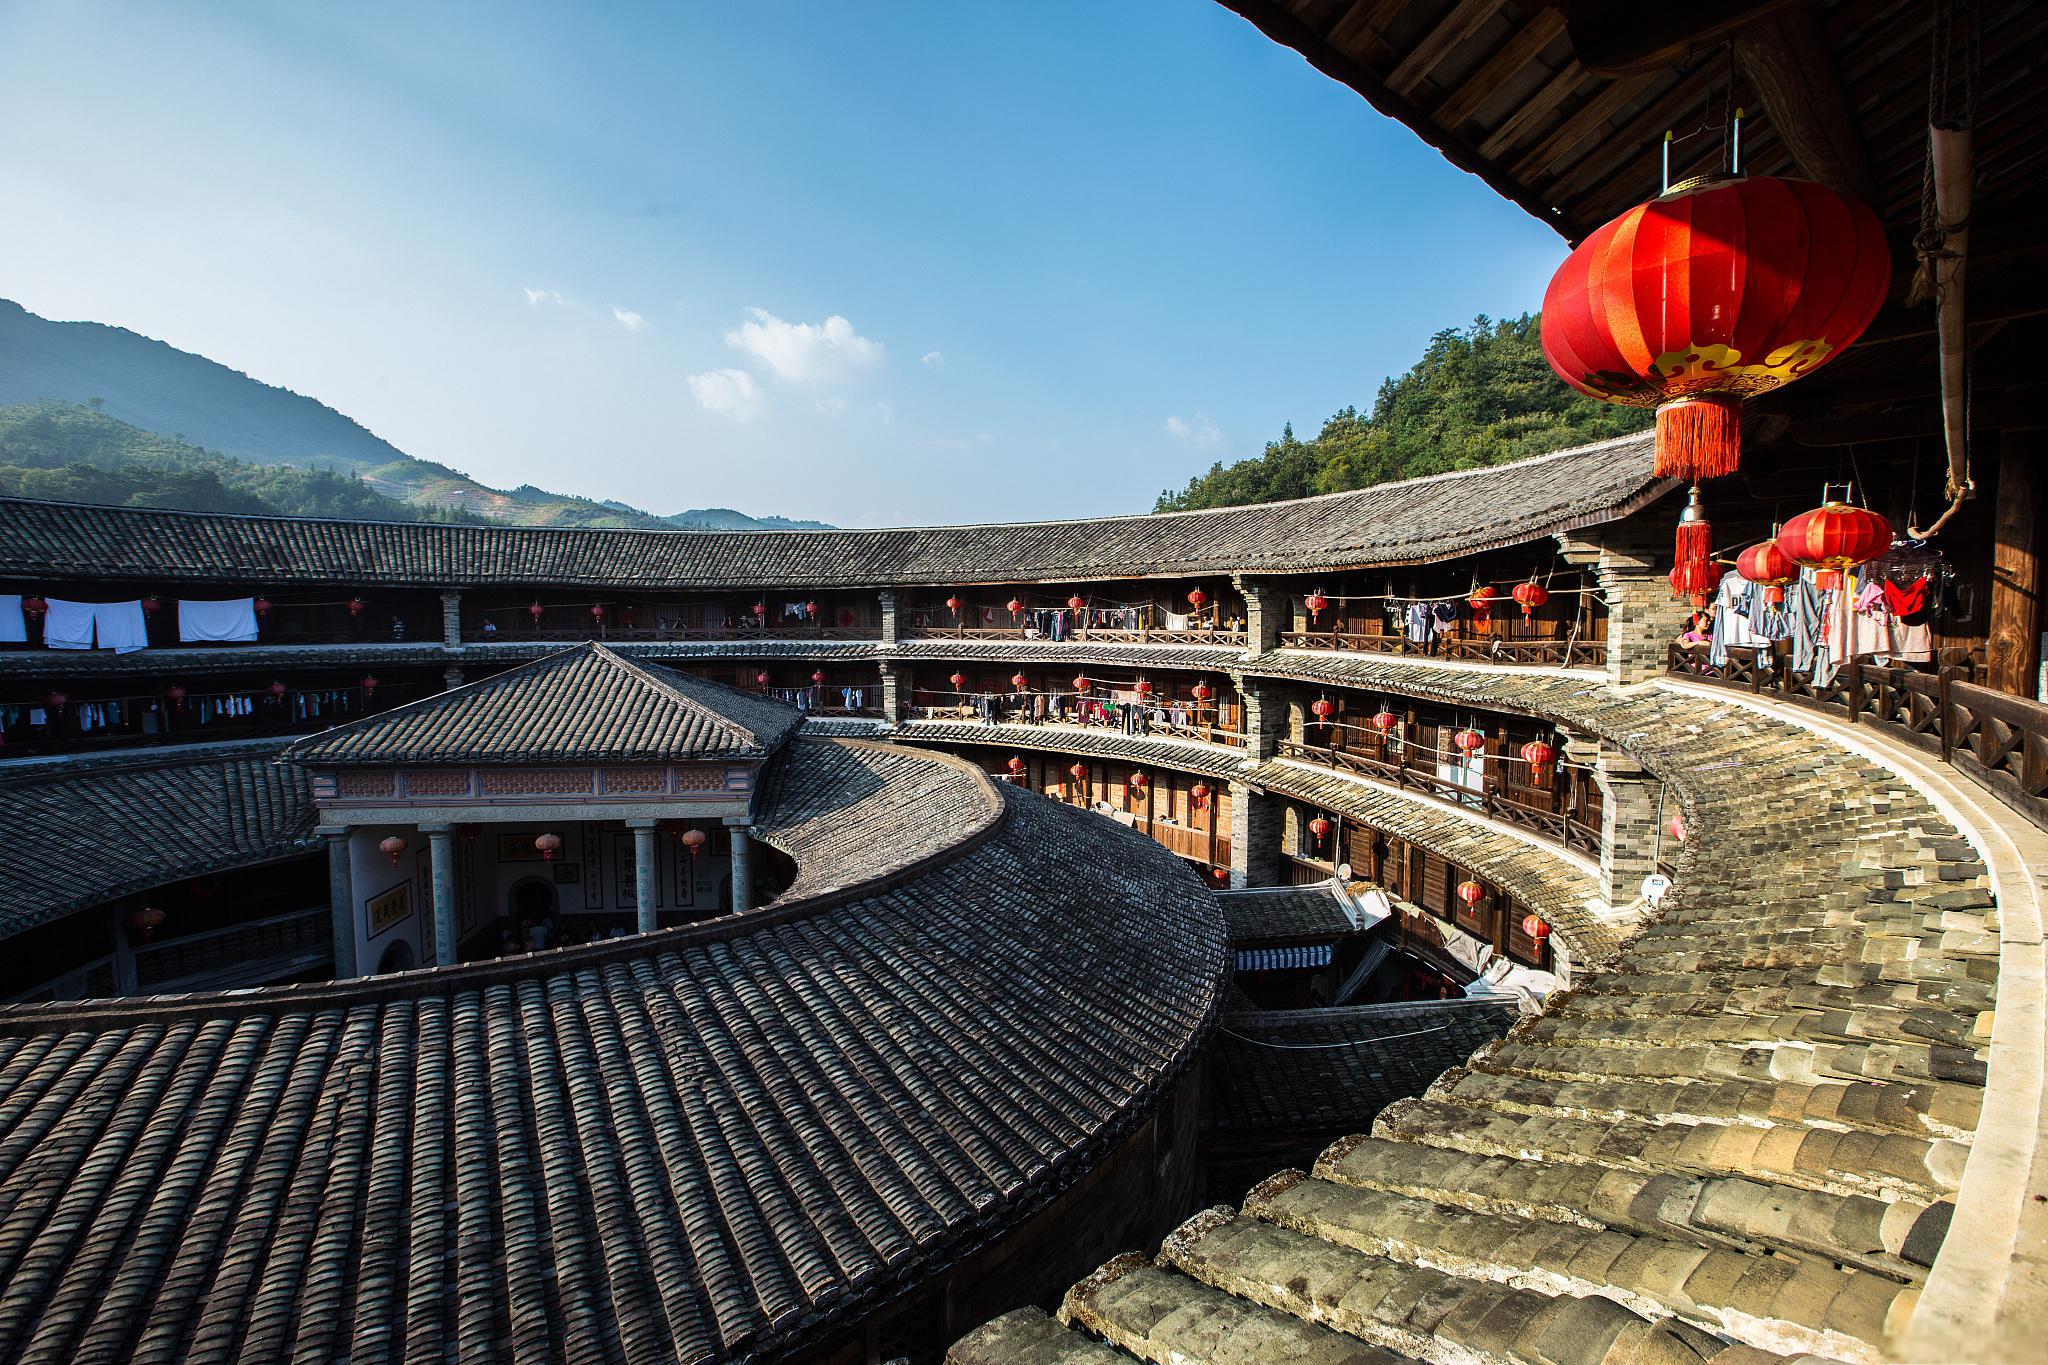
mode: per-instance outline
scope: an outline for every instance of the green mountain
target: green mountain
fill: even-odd
[[[16,413],[16,445],[5,455],[10,489],[47,488],[40,496],[109,500],[226,511],[234,502],[205,502],[214,492],[209,473],[223,493],[272,498],[293,506],[332,508],[321,515],[450,520],[475,518],[526,525],[708,529],[821,529],[825,523],[746,515],[723,507],[660,515],[619,503],[557,494],[529,486],[494,489],[444,465],[413,458],[346,416],[315,400],[122,328],[95,323],[53,322],[0,298],[0,410],[53,406],[74,411],[62,420],[48,410],[40,422]],[[61,429],[68,453],[27,457],[20,443],[34,435],[57,438]],[[110,483],[103,478],[131,468],[155,471]],[[262,494],[255,491],[257,469],[275,471]],[[76,416],[81,408],[127,432]],[[151,435],[170,439],[164,448],[139,439]]]
[[[1651,423],[1647,412],[1608,405],[1580,395],[1557,380],[1542,355],[1538,314],[1496,321],[1480,316],[1469,328],[1440,331],[1410,371],[1383,383],[1369,415],[1348,407],[1330,417],[1312,440],[1298,440],[1290,423],[1260,456],[1214,466],[1180,491],[1162,491],[1154,510],[1167,511],[1247,504],[1347,490],[1393,480],[1501,463],[1644,429]]]

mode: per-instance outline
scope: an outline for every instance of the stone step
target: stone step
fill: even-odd
[[[1663,1235],[1742,1250],[1765,1248],[1852,1265],[1907,1283],[1921,1283],[1946,1231],[1953,1205],[1894,1201],[1768,1184],[1740,1177],[1650,1173],[1602,1165],[1521,1160],[1359,1135],[1334,1142],[1315,1163],[1315,1178],[1511,1218]]]
[[[1263,1220],[1216,1209],[1196,1216],[1166,1240],[1160,1258],[1189,1277],[1244,1300],[1337,1330],[1395,1353],[1443,1365],[1489,1362],[1518,1365],[1601,1365],[1605,1362],[1739,1360],[1750,1363],[1785,1358],[1779,1354],[1727,1343],[1702,1330],[1667,1317],[1653,1322],[1610,1298],[1552,1295],[1354,1251]]]
[[[947,1352],[946,1365],[1128,1365],[1135,1357],[1059,1324],[1039,1308],[1029,1307],[1012,1311],[994,1319],[957,1341]]]
[[[1863,1365],[1878,1365],[1893,1331],[1917,1299],[1917,1291],[1891,1280],[1802,1258],[1706,1247],[1654,1234],[1595,1229],[1469,1212],[1398,1195],[1362,1190],[1288,1171],[1254,1187],[1243,1205],[1244,1214],[1371,1256],[1554,1295],[1610,1297],[1649,1321],[1672,1315],[1764,1350],[1823,1353]]]
[[[1968,1148],[1942,1138],[1930,1142],[1897,1135],[1883,1136],[1815,1128],[1679,1121],[1661,1124],[1615,1119],[1594,1120],[1551,1113],[1503,1113],[1470,1104],[1425,1098],[1400,1101],[1383,1111],[1373,1126],[1375,1136],[1421,1142],[1478,1154],[1601,1164],[1648,1172],[1672,1171],[1692,1175],[1739,1175],[1764,1183],[1930,1205],[1954,1197]]]
[[[1219,1290],[1133,1253],[1115,1259],[1069,1290],[1058,1313],[1061,1322],[1090,1331],[1134,1357],[1160,1365],[1347,1365],[1402,1365],[1406,1358],[1295,1316]]]

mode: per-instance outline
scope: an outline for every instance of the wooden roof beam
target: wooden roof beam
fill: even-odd
[[[1445,129],[1454,129],[1469,119],[1481,104],[1512,76],[1536,58],[1565,29],[1562,13],[1552,9],[1544,9],[1534,14],[1513,37],[1478,68],[1442,103],[1433,111],[1433,117]]]
[[[1403,97],[1411,96],[1436,65],[1454,48],[1468,39],[1501,8],[1505,0],[1461,0],[1442,18],[1423,39],[1411,48],[1386,79],[1387,87]]]
[[[1812,4],[1801,4],[1777,12],[1735,35],[1735,56],[1803,176],[1875,205],[1878,187],[1869,156],[1851,113],[1843,84],[1821,32],[1818,16]]]
[[[1579,61],[1590,71],[1603,76],[1653,74],[1702,49],[1723,42],[1740,30],[1802,0],[1725,0],[1717,6],[1644,6],[1636,0],[1562,0],[1568,31]]]

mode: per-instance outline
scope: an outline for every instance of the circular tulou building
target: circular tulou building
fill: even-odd
[[[1674,139],[1668,192],[1645,205],[1641,147],[1745,98],[1748,187],[1795,180],[1870,209],[1774,238],[1814,247],[1780,293],[1873,294],[1860,340],[1811,339],[1747,364],[1703,343],[1649,355],[1650,313],[1596,338],[1621,305],[1573,313],[1574,388],[1661,411],[1639,433],[1516,459],[1445,450],[1448,472],[1290,502],[1090,520],[852,531],[605,531],[256,517],[0,499],[0,1361],[711,1362],[950,1365],[1642,1365],[2036,1361],[2048,1332],[2047,705],[2041,680],[2044,443],[2030,397],[2048,261],[2037,227],[2048,10],[2025,4],[1796,3],[1653,15],[1600,3],[1227,1],[1228,6],[1592,254],[1559,275],[1592,290],[1649,269],[1603,225],[1724,186],[1705,143]],[[1968,66],[1973,114],[1922,119],[1931,75]],[[1647,360],[1629,384],[1593,343]]]

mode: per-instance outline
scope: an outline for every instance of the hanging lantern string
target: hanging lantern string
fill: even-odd
[[[919,687],[917,691],[940,696],[954,696],[964,698],[989,696],[1022,699],[1036,697],[1086,699],[1100,692],[1130,691],[1135,696],[1135,683],[1117,683],[1090,677],[1090,688],[1084,692],[1071,688],[1015,689],[1006,684],[1000,687],[967,688],[956,690]],[[1176,702],[1206,705],[1217,704],[1220,699],[1214,694],[1198,702],[1192,697],[1180,698],[1156,691],[1142,698],[1147,704],[1166,705]]]
[[[1547,763],[1539,765],[1530,764],[1517,753],[1505,752],[1482,755],[1489,760],[1510,764],[1591,772],[1595,771],[1595,765],[1571,762],[1560,755]],[[1380,732],[1374,727],[1333,720],[1312,722],[1313,726],[1377,740],[1381,738]],[[1439,726],[1436,746],[1426,751],[1438,757],[1464,759],[1465,755],[1449,744],[1443,734],[1452,728],[1447,724]],[[1387,738],[1388,743],[1403,743],[1418,749],[1425,747],[1411,741],[1395,741],[1390,734]]]
[[[1472,596],[1475,589],[1469,588],[1462,591],[1432,595],[1393,592],[1349,594],[1320,594],[1333,604],[1344,602],[1394,600],[1410,602],[1465,601]],[[1579,595],[1599,597],[1601,590],[1596,587],[1582,586],[1575,588],[1549,588],[1552,597]],[[1528,577],[1505,580],[1496,580],[1492,584],[1479,586],[1512,587],[1531,581]],[[1503,598],[1495,603],[1500,606],[1512,606],[1512,600]]]

